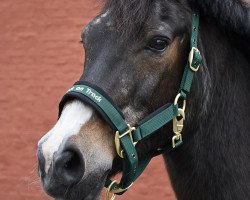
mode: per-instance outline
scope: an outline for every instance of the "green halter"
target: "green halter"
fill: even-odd
[[[87,82],[77,82],[65,95],[61,101],[59,114],[59,116],[65,103],[68,98],[77,98],[92,105],[110,125],[116,132],[115,137],[115,144],[117,153],[122,159],[122,172],[123,174],[120,182],[107,180],[105,185],[107,188],[106,199],[110,199],[109,194],[112,194],[111,200],[115,199],[115,194],[121,195],[128,189],[141,174],[149,163],[153,156],[145,157],[139,163],[135,145],[146,137],[154,133],[159,129],[168,123],[173,120],[173,129],[174,135],[172,139],[172,145],[174,149],[182,144],[182,137],[181,133],[183,128],[183,124],[185,117],[186,97],[190,90],[193,78],[194,72],[198,71],[200,65],[202,61],[201,54],[197,48],[199,17],[198,13],[192,12],[192,29],[190,45],[191,50],[190,52],[188,61],[184,71],[178,94],[173,104],[168,104],[160,108],[140,122],[135,128],[126,123],[124,117],[120,111],[108,96],[99,88]]]

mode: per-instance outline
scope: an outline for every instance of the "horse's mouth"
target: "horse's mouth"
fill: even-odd
[[[86,195],[82,194],[81,196],[81,192],[80,188],[79,191],[74,190],[74,191],[69,190],[65,196],[66,197],[60,198],[55,198],[55,200],[99,200],[100,198],[100,192],[102,188],[102,184],[100,183],[101,184],[97,184],[97,186],[87,194]],[[71,195],[71,193],[78,193],[77,197],[74,196],[76,195]]]
[[[105,180],[106,182],[107,176],[109,171],[107,171],[104,175],[98,178],[96,176],[95,181],[95,183],[90,180],[84,180],[75,185],[73,185],[69,188],[67,188],[67,189],[63,196],[59,195],[62,197],[55,197],[54,196],[55,200],[99,200],[101,192],[104,186]],[[89,187],[87,192],[86,188]],[[98,183],[97,181],[98,179]]]
[[[97,191],[94,191],[94,190],[90,192],[86,197],[77,199],[73,198],[75,199],[61,198],[55,198],[55,200],[99,200],[100,198],[100,194],[99,193],[101,192]]]

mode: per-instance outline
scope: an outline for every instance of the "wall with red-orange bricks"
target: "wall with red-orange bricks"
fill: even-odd
[[[50,198],[44,194],[41,188],[37,174],[36,151],[37,142],[41,136],[47,132],[54,124],[57,118],[57,113],[58,103],[61,97],[71,84],[77,80],[82,72],[84,52],[80,43],[80,35],[83,28],[98,12],[100,7],[99,3],[92,0],[76,0],[72,1],[62,0],[1,0],[0,7],[0,123],[0,200],[46,200]],[[175,200],[167,175],[161,157],[155,159],[136,184],[123,196],[116,199],[144,200],[161,199]]]
[[[83,69],[83,61],[84,53],[80,43],[80,33],[83,28],[100,9],[100,3],[90,0],[76,0],[72,1],[62,0],[55,0],[51,1],[47,0],[1,0],[0,7],[0,200],[48,200],[50,198],[44,194],[41,188],[37,174],[36,153],[36,146],[38,139],[53,126],[57,118],[57,107],[61,97],[71,84],[78,79]],[[169,183],[168,178],[161,157],[154,159],[149,167],[136,184],[123,196],[117,198],[121,200],[142,200],[163,199],[174,200],[175,198]]]

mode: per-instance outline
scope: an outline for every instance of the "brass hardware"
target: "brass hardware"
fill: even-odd
[[[172,147],[175,148],[177,144],[177,142],[183,141],[182,140],[182,135],[180,134],[175,134],[177,135],[173,136],[172,141]]]
[[[176,97],[175,96],[174,105],[177,105],[179,100],[181,96],[181,93],[178,93]],[[183,100],[183,105],[181,109],[184,111],[182,112],[185,112],[186,104],[186,100]],[[178,107],[179,107],[179,106],[178,105]]]
[[[174,148],[176,147],[176,143],[182,141],[182,137],[181,133],[183,129],[184,125],[185,115],[185,113],[183,109],[178,109],[178,115],[173,120],[173,131],[175,135],[172,138],[172,147]],[[182,118],[181,119],[177,119],[177,118],[178,117]]]
[[[123,154],[123,150],[121,146],[120,139],[126,135],[129,134],[131,140],[134,146],[138,143],[136,142],[134,142],[132,134],[134,133],[132,132],[136,130],[136,128],[134,127],[132,127],[128,124],[127,123],[128,129],[125,133],[124,132],[121,136],[119,133],[119,131],[116,131],[115,138],[115,143],[117,154],[122,158],[124,158]]]
[[[106,191],[106,196],[105,200],[114,200],[116,196],[116,194],[121,193],[129,189],[133,184],[133,182],[126,188],[124,189],[120,188],[116,188],[116,187],[112,189],[111,190],[112,186],[116,183],[117,185],[118,183],[115,179],[109,186]],[[111,198],[109,198],[110,193],[112,194]]]
[[[106,191],[106,193],[105,198],[106,196],[105,200],[114,200],[116,196],[115,194],[111,192],[111,186],[112,187],[115,182],[116,184],[116,180],[114,180],[109,186]],[[110,197],[109,197],[110,193],[112,193],[111,199]]]
[[[120,188],[115,188],[110,191],[112,193],[117,194],[125,191],[129,189],[133,184],[133,181],[128,187],[124,189]]]
[[[181,133],[183,129],[184,125],[185,116],[186,100],[183,100],[183,103],[182,108],[178,108],[178,112],[177,116],[173,119],[173,131],[175,135],[172,138],[172,147],[175,148],[177,143],[178,142],[182,141],[182,137]],[[177,105],[179,100],[181,96],[180,92],[176,97],[174,103],[174,105]]]
[[[191,52],[190,50],[188,61],[189,59],[189,66],[192,71],[197,72],[200,66],[199,66],[196,68],[195,69],[192,65],[193,60],[194,52],[198,52],[200,55],[200,52],[197,48],[193,47],[192,46]]]
[[[180,134],[182,131],[184,126],[185,114],[183,110],[184,109],[178,109],[178,114],[177,117],[174,118],[173,121],[173,132],[176,134]],[[178,117],[182,118],[181,119],[177,119],[177,118]]]

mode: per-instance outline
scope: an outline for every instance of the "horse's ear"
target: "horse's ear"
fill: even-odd
[[[243,1],[243,0],[238,1],[232,0],[216,0],[218,1],[210,0],[188,0],[189,3],[192,8],[197,9],[206,17],[211,17],[217,20],[214,20],[219,23],[218,25],[223,27],[226,31],[233,32],[243,37],[250,37],[250,5],[250,1],[247,0]],[[249,3],[245,3],[248,1]]]

